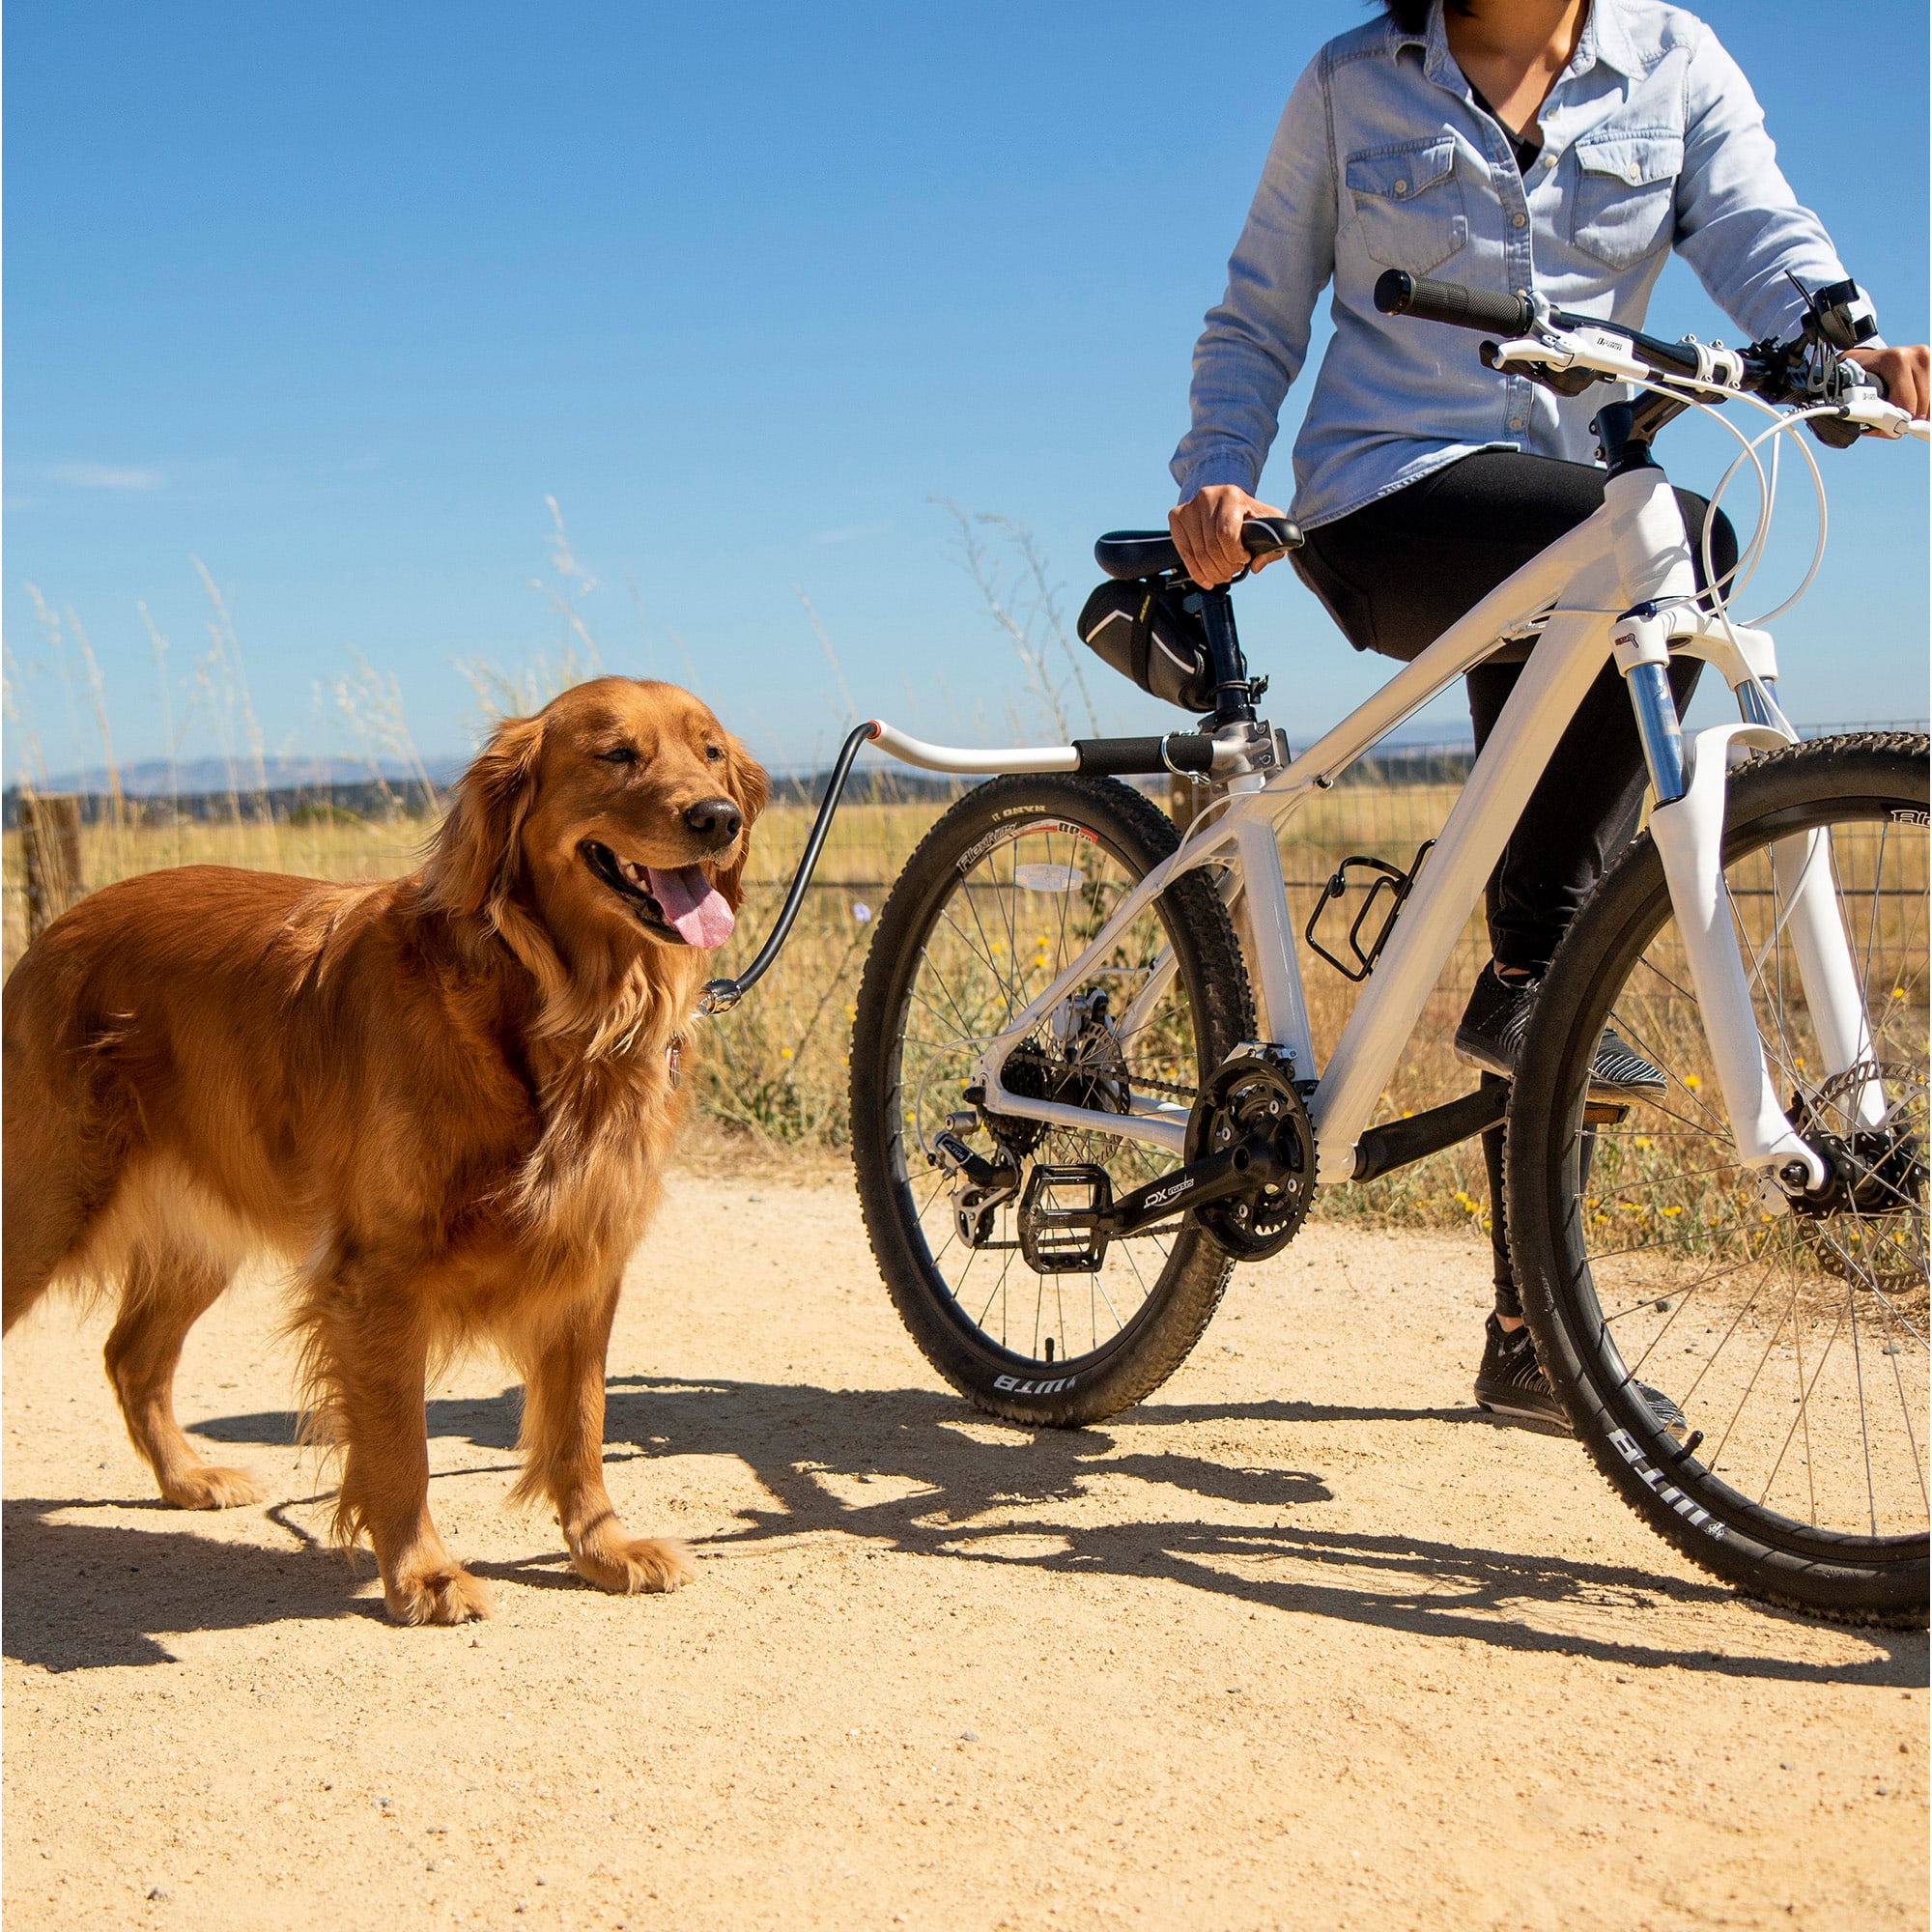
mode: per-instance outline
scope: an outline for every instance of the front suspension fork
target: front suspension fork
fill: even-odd
[[[1655,798],[1649,828],[1662,859],[1712,1060],[1742,1163],[1775,1177],[1784,1195],[1824,1188],[1829,1177],[1825,1159],[1793,1128],[1768,1064],[1723,876],[1723,841],[1731,748],[1777,749],[1794,742],[1787,729],[1764,721],[1706,728],[1687,746],[1680,731],[1667,679],[1667,652],[1660,619],[1619,620],[1615,653],[1630,689]],[[1873,1045],[1859,979],[1836,895],[1829,831],[1819,829],[1773,844],[1774,878],[1796,880],[1779,904],[1770,945],[1788,935],[1824,1064],[1821,1080],[1873,1061]],[[1862,1083],[1855,1106],[1861,1125],[1883,1122],[1885,1098],[1876,1076]]]

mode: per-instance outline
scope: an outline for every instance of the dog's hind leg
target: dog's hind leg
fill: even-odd
[[[90,1171],[89,1149],[71,1112],[38,1078],[38,1071],[11,1051],[7,1054],[4,1136],[4,1189],[0,1189],[0,1330],[8,1331],[39,1301],[56,1276],[81,1251],[109,1187]]]
[[[520,1443],[527,1463],[514,1494],[521,1501],[545,1493],[554,1501],[575,1569],[587,1579],[613,1593],[668,1592],[696,1579],[689,1550],[680,1541],[632,1538],[613,1509],[602,1475],[606,1357],[619,1290],[614,1282],[596,1301],[554,1317],[552,1327],[532,1339],[526,1362],[524,1416]]]
[[[153,1467],[163,1498],[183,1508],[224,1508],[261,1501],[263,1487],[244,1470],[204,1464],[180,1429],[173,1409],[173,1382],[187,1331],[227,1287],[231,1273],[212,1258],[142,1247],[135,1250],[128,1266],[119,1316],[105,1346],[105,1363],[133,1443]]]
[[[8,1332],[38,1302],[51,1283],[57,1266],[73,1245],[80,1224],[77,1216],[71,1231],[47,1226],[49,1217],[28,1204],[26,1189],[16,1189],[10,1181],[0,1223],[0,1245],[4,1245],[4,1264],[0,1265],[0,1332]]]

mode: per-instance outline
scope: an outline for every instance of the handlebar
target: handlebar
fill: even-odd
[[[1491,368],[1510,367],[1564,395],[1577,395],[1595,383],[1652,379],[1809,406],[1809,425],[1820,440],[1842,447],[1864,434],[1923,436],[1924,428],[1880,407],[1887,395],[1882,380],[1848,357],[1846,348],[1873,334],[1869,306],[1854,281],[1813,292],[1792,278],[1807,307],[1803,331],[1789,343],[1768,338],[1736,352],[1688,339],[1673,344],[1610,320],[1561,310],[1526,294],[1501,295],[1389,270],[1377,280],[1373,298],[1380,312],[1500,334],[1506,340],[1482,344],[1482,360]],[[1653,430],[1688,405],[1680,390],[1667,397],[1649,402]]]
[[[1379,276],[1373,295],[1378,309],[1387,314],[1403,314],[1477,330],[1494,330],[1517,338],[1532,333],[1538,319],[1538,306],[1525,296],[1501,296],[1391,270]],[[1544,319],[1556,329],[1603,330],[1628,345],[1636,359],[1662,377],[1698,376],[1701,364],[1694,350],[1666,342],[1622,325],[1553,308],[1545,308]]]
[[[1534,307],[1524,296],[1503,296],[1415,275],[1400,270],[1388,270],[1378,278],[1374,291],[1375,305],[1384,314],[1401,315],[1480,330],[1495,330],[1514,337],[1525,334],[1534,324]]]

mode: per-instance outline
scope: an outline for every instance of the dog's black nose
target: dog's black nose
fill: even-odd
[[[700,801],[686,810],[684,816],[687,825],[697,836],[721,846],[734,838],[743,827],[743,814],[734,802],[724,796]]]

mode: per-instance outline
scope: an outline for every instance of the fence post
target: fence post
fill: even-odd
[[[1199,812],[1208,788],[1198,784],[1188,778],[1171,774],[1168,784],[1168,810],[1177,830],[1184,837]]]
[[[80,802],[76,796],[23,793],[19,801],[19,821],[25,883],[27,937],[30,943],[55,919],[84,894],[80,849]]]

